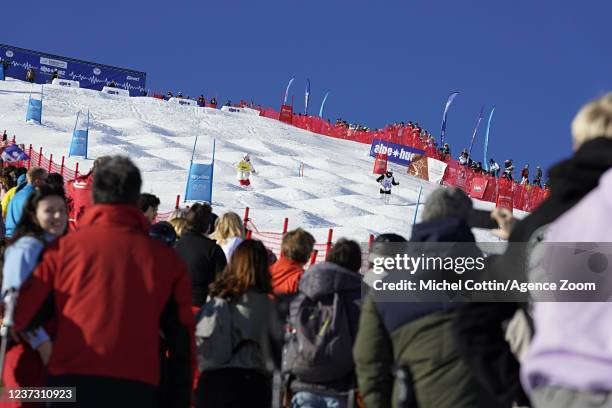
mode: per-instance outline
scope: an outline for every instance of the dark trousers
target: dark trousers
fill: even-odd
[[[203,372],[200,377],[196,391],[196,408],[269,408],[271,403],[272,386],[270,377],[254,370],[235,368],[227,368],[213,371]]]
[[[158,387],[147,383],[108,377],[84,375],[61,375],[57,376],[49,376],[47,380],[47,386],[52,387],[76,387],[76,403],[47,403],[47,407],[51,407],[66,408],[67,406],[74,407],[92,408],[125,407],[158,407]]]

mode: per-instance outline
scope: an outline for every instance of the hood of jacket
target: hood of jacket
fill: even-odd
[[[361,275],[345,268],[330,262],[323,262],[310,267],[302,276],[299,283],[299,291],[312,299],[314,299],[338,292],[361,290]]]
[[[445,218],[424,222],[417,224],[413,227],[412,235],[409,242],[475,242],[475,238],[469,227],[464,221],[457,218]]]
[[[150,228],[149,223],[142,213],[136,206],[120,204],[96,204],[86,211],[79,223],[80,227],[91,226],[122,227],[138,231],[147,234]]]

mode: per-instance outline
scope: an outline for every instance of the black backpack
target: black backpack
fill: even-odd
[[[283,350],[282,371],[290,374],[305,382],[316,383],[325,383],[341,379],[353,370],[354,364],[352,355],[353,337],[351,333],[347,309],[338,292],[316,300],[301,295],[294,299],[291,309],[287,339]]]

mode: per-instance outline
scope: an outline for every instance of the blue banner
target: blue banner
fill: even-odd
[[[484,105],[481,109],[473,134],[469,148],[468,152],[468,156],[470,156],[475,140],[476,135],[479,128],[479,126],[483,117],[484,107]]]
[[[69,156],[78,156],[87,157],[88,137],[88,130],[78,130],[74,129],[72,139],[69,152]]]
[[[205,201],[212,204],[213,173],[214,167],[214,162],[210,164],[191,164],[187,184],[185,196],[185,201]]]
[[[81,88],[100,90],[111,82],[115,82],[117,88],[127,89],[131,96],[140,96],[144,94],[146,83],[146,73],[138,71],[89,62],[20,48],[0,43],[0,57],[9,61],[10,65],[4,74],[17,79],[25,80],[27,69],[32,68],[35,73],[35,82],[40,84],[51,83],[53,74],[57,69],[60,79],[79,81]]]
[[[4,65],[3,65],[0,60],[0,81],[4,81],[5,79]],[[1,57],[0,59],[1,61]]]
[[[29,156],[15,144],[11,144],[6,147],[2,152],[1,157],[4,161],[10,162],[25,161],[30,160]]]
[[[486,171],[490,170],[489,169],[488,164],[488,151],[489,135],[491,123],[494,111],[495,111],[495,107],[493,107],[491,111],[489,116],[488,121],[486,132],[484,148],[483,161],[484,159],[483,164]]]
[[[425,151],[411,147],[393,143],[377,139],[372,142],[370,153],[370,156],[374,157],[378,154],[387,155],[387,161],[408,167],[413,159],[417,155],[424,155]]]
[[[439,144],[443,145],[445,140],[446,126],[448,112],[451,105],[455,98],[459,93],[460,92],[454,92],[450,94],[445,106],[445,109],[443,115],[441,130],[441,143]]]
[[[69,156],[79,156],[87,158],[88,146],[89,113],[88,110],[87,117],[87,123],[79,123],[80,111],[79,111],[76,118],[75,125],[73,131],[72,139],[69,151]]]
[[[307,114],[308,112],[308,107],[310,92],[310,81],[311,80],[307,79],[307,85],[305,93],[305,109],[304,113]]]
[[[295,79],[295,77],[292,77],[289,82],[286,88],[283,105],[286,105],[287,103],[289,91],[291,85]]]
[[[321,117],[321,119],[323,115],[323,111],[325,103],[330,93],[328,90],[325,95],[322,101],[322,103],[320,107],[319,113],[319,117]]]
[[[42,113],[42,100],[35,99],[29,98],[27,113],[26,116],[26,121],[33,121],[41,125]]]

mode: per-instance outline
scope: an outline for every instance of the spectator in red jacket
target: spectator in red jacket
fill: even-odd
[[[78,225],[79,220],[84,214],[87,209],[93,205],[91,191],[95,172],[98,167],[110,159],[110,156],[101,156],[96,159],[92,168],[89,173],[88,173],[68,182],[66,186],[66,190],[68,213],[69,226],[70,230],[74,230]]]
[[[169,350],[170,390],[174,407],[189,407],[194,359],[194,318],[191,312],[189,279],[185,265],[170,247],[148,235],[149,225],[137,206],[141,184],[140,172],[128,158],[114,156],[96,169],[93,184],[93,205],[81,220],[78,231],[68,234],[48,245],[39,265],[20,290],[15,317],[15,331],[22,331],[45,322],[45,317],[53,316],[58,327],[52,335],[53,349],[48,367],[48,386],[77,387],[79,406],[96,407],[123,406],[157,406],[160,377],[160,332],[164,337]]]
[[[274,293],[280,294],[285,293],[297,293],[299,280],[304,271],[304,266],[309,260],[315,241],[311,234],[300,228],[285,234],[281,244],[281,259],[272,265],[270,269],[270,273],[272,278],[272,285]]]

